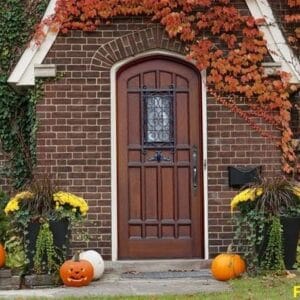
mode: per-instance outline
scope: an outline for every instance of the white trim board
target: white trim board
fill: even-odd
[[[281,63],[281,69],[291,74],[292,75],[291,82],[294,83],[300,83],[300,66],[299,59],[294,55],[292,50],[287,43],[281,30],[273,14],[272,8],[270,6],[267,0],[246,0],[247,5],[252,15],[256,20],[261,18],[265,19],[266,23],[258,26],[260,30],[264,33],[264,37],[267,42],[267,48],[275,63]]]
[[[116,87],[116,76],[119,69],[123,66],[140,58],[156,55],[162,55],[177,58],[184,61],[187,61],[186,57],[172,52],[161,50],[151,50],[123,60],[113,65],[110,72],[111,90],[111,177],[111,202],[112,244],[112,261],[118,260],[118,243],[117,204],[117,117],[116,104],[117,100]],[[206,71],[201,71],[202,89],[202,115],[203,159],[203,179],[204,223],[204,258],[209,259],[208,236],[208,185],[207,183],[208,179],[206,163],[207,161],[207,118],[206,107],[207,103],[206,80]]]
[[[27,86],[31,86],[35,85],[35,66],[39,66],[44,60],[50,49],[54,43],[59,32],[54,32],[50,30],[48,26],[44,26],[43,30],[45,34],[45,37],[40,46],[36,45],[36,41],[32,40],[29,45],[23,53],[8,79],[8,83],[15,87]],[[49,3],[42,20],[46,19],[55,13],[56,0],[51,0]],[[53,77],[53,73],[49,72],[47,77]]]

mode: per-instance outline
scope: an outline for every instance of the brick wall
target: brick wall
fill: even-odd
[[[82,196],[88,200],[90,208],[85,226],[90,237],[88,242],[74,239],[73,248],[92,248],[97,250],[107,259],[111,258],[111,167],[110,98],[110,70],[112,65],[121,60],[152,49],[163,49],[183,54],[185,47],[181,42],[169,39],[159,25],[151,23],[145,18],[120,18],[92,33],[73,31],[64,36],[59,36],[44,62],[56,64],[59,72],[63,75],[60,79],[46,83],[44,99],[38,103],[37,111],[39,120],[38,143],[38,170],[54,174],[61,187]],[[228,165],[263,165],[263,174],[270,174],[280,169],[279,151],[271,144],[256,133],[241,119],[215,102],[212,98],[208,98],[207,112],[208,126],[208,162],[209,248],[211,256],[224,250],[231,241],[232,231],[230,208],[230,199],[236,192],[228,187],[227,170]]]
[[[110,69],[113,64],[123,59],[151,49],[163,49],[180,53],[184,53],[184,45],[176,40],[170,41],[168,37],[159,26],[141,18],[118,18],[112,25],[103,26],[102,30],[92,33],[73,31],[66,36],[58,37],[45,62],[56,64],[58,69],[62,74],[62,78],[46,84],[44,99],[38,105],[37,109],[39,122],[38,141],[38,166],[40,171],[46,170],[50,173],[55,175],[59,185],[71,192],[75,192],[88,200],[90,208],[86,225],[89,236],[89,242],[73,241],[73,248],[90,248],[97,249],[107,260],[111,256],[111,185],[110,120]]]
[[[262,166],[262,175],[269,176],[280,174],[280,153],[275,145],[268,140],[263,138],[255,131],[251,129],[245,121],[224,107],[216,103],[213,98],[209,97],[207,106],[208,166],[208,204],[209,242],[209,251],[211,255],[227,250],[227,246],[232,242],[232,235],[233,227],[231,221],[230,200],[239,189],[228,188],[228,166]],[[260,125],[266,130],[276,135],[278,133],[268,126],[257,120]]]

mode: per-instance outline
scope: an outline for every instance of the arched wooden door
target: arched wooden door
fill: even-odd
[[[120,70],[117,75],[117,173],[118,189],[117,193],[118,203],[118,259],[167,258],[182,258],[203,257],[203,198],[202,175],[201,83],[200,74],[192,66],[176,60],[159,57],[152,57],[151,59],[141,60]]]

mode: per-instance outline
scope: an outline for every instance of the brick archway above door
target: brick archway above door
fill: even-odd
[[[154,24],[149,28],[142,30],[135,31],[129,34],[120,37],[100,46],[96,51],[91,59],[89,66],[89,71],[102,71],[106,69],[109,70],[116,63],[128,58],[151,50],[157,49],[165,50],[183,55],[185,55],[185,44],[178,40],[174,39],[170,39],[162,27],[158,24]]]

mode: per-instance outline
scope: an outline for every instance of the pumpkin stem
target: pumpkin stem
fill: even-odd
[[[80,256],[79,258],[80,252],[81,251],[77,251],[74,256],[74,260],[75,262],[79,262],[80,260]]]
[[[228,246],[227,251],[227,253],[232,253],[233,251],[232,247],[233,249],[233,245],[231,242]]]

